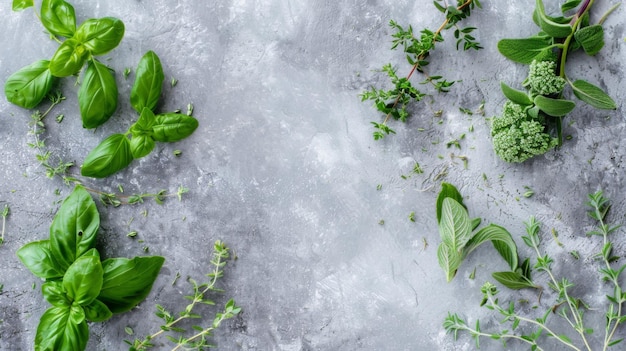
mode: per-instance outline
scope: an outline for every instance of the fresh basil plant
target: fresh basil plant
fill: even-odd
[[[157,142],[173,142],[181,140],[191,135],[198,126],[198,121],[194,118],[185,114],[175,113],[154,114],[160,96],[164,79],[164,74],[159,57],[152,51],[148,51],[139,62],[136,72],[136,78],[131,91],[130,99],[131,105],[140,115],[137,121],[123,134],[113,134],[107,138],[88,154],[81,169],[81,174],[88,177],[101,178],[111,175],[125,168],[135,159],[141,158],[149,154],[154,148]]]
[[[23,264],[36,276],[46,280],[41,289],[43,296],[52,306],[42,315],[36,333],[34,350],[38,351],[51,350],[61,350],[78,351],[85,349],[89,338],[88,322],[99,322],[107,320],[115,313],[125,312],[133,308],[148,295],[164,261],[164,257],[156,256],[128,258],[109,258],[102,261],[95,244],[100,222],[98,210],[90,194],[80,185],[65,200],[54,218],[51,226],[49,239],[28,243],[17,251],[17,255]]]
[[[63,0],[43,0],[39,16],[45,29],[61,43],[50,60],[40,60],[19,70],[10,76],[5,84],[5,94],[9,102],[24,108],[30,109],[36,107],[51,91],[56,78],[78,75],[86,64],[87,67],[83,75],[83,83],[78,92],[81,117],[84,128],[95,128],[107,121],[117,109],[118,91],[113,71],[97,60],[96,56],[103,55],[118,46],[124,36],[125,26],[121,20],[111,17],[87,20],[77,27],[74,6]],[[33,1],[13,1],[13,10],[21,10],[33,6]]]

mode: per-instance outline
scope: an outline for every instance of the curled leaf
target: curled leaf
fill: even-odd
[[[94,149],[88,154],[81,169],[81,174],[88,177],[103,178],[113,174],[125,168],[132,162],[133,158],[130,148],[130,143],[127,137],[122,134],[113,134],[103,141]]]

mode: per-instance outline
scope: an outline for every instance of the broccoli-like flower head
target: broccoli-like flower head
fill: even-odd
[[[549,150],[557,145],[557,139],[550,136],[545,130],[545,126],[538,121],[528,116],[521,105],[516,104],[508,100],[504,106],[502,116],[497,116],[492,119],[492,128],[491,132],[494,149],[497,155],[505,161],[520,163],[534,156],[546,153]]]
[[[529,68],[529,74],[525,84],[531,87],[536,93],[543,95],[547,95],[559,93],[562,91],[566,83],[566,79],[555,74],[556,67],[556,63],[550,60],[542,61],[533,60]]]

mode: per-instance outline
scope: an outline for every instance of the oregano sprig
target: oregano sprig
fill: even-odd
[[[444,93],[449,91],[455,81],[450,81],[439,75],[428,75],[423,68],[429,64],[428,57],[435,48],[436,43],[444,41],[442,32],[447,29],[455,28],[454,35],[457,40],[456,45],[458,51],[461,45],[464,50],[478,50],[482,48],[471,33],[477,28],[473,27],[460,28],[457,23],[470,16],[471,10],[477,7],[482,7],[478,0],[458,0],[456,6],[448,5],[443,0],[437,0],[433,2],[437,9],[445,15],[445,19],[437,30],[424,29],[416,36],[411,25],[406,28],[391,20],[389,25],[395,32],[392,36],[392,50],[401,47],[406,55],[407,62],[412,66],[408,75],[401,78],[397,75],[396,70],[391,64],[387,64],[382,67],[381,71],[389,77],[393,88],[387,90],[371,87],[360,95],[362,101],[372,100],[376,109],[384,114],[385,118],[382,122],[371,122],[375,129],[373,136],[376,141],[390,134],[396,134],[387,124],[391,117],[405,123],[409,115],[408,107],[414,102],[419,102],[428,94],[417,89],[411,82],[412,75],[417,71],[423,74],[425,78],[419,84],[426,85],[431,85],[435,91]]]

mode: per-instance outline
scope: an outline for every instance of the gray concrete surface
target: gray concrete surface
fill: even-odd
[[[600,243],[584,235],[594,224],[586,217],[584,203],[587,194],[601,188],[613,200],[612,221],[625,223],[624,171],[626,126],[624,118],[626,48],[622,6],[606,22],[606,47],[595,58],[573,57],[567,71],[572,77],[588,79],[605,87],[620,106],[615,112],[597,111],[581,103],[565,120],[564,133],[573,137],[560,149],[521,165],[505,164],[493,154],[486,117],[460,114],[459,107],[476,109],[484,99],[487,118],[498,113],[504,100],[498,83],[519,84],[527,70],[506,60],[496,52],[499,38],[524,36],[537,32],[529,15],[534,2],[483,1],[484,9],[475,12],[467,24],[479,27],[477,37],[485,49],[479,52],[454,53],[451,39],[433,53],[430,72],[444,72],[447,78],[461,80],[448,95],[435,95],[433,103],[420,105],[407,125],[393,124],[398,134],[383,141],[373,141],[369,122],[381,117],[357,95],[372,84],[381,87],[387,81],[374,70],[389,62],[399,65],[401,74],[409,73],[401,53],[390,51],[389,19],[419,28],[439,26],[441,16],[428,1],[364,0],[91,1],[73,0],[80,21],[89,17],[116,16],[126,23],[126,37],[106,62],[117,71],[121,103],[115,117],[94,132],[81,129],[73,81],[66,80],[61,87],[68,99],[54,111],[67,117],[59,124],[48,118],[46,141],[55,155],[80,163],[92,148],[110,133],[125,131],[137,118],[127,99],[133,79],[124,80],[121,71],[136,64],[146,50],[153,50],[161,57],[167,78],[178,78],[178,86],[165,85],[160,111],[183,109],[192,102],[201,125],[193,136],[176,144],[159,144],[153,153],[108,179],[88,182],[90,186],[114,192],[120,183],[128,193],[187,187],[191,190],[183,199],[114,208],[99,206],[102,219],[99,248],[106,257],[143,255],[145,245],[151,254],[165,255],[167,261],[149,297],[138,309],[92,326],[88,350],[125,350],[126,325],[142,336],[157,330],[159,321],[153,314],[155,302],[179,310],[189,289],[183,278],[190,276],[198,280],[208,272],[212,242],[223,239],[239,257],[227,265],[222,294],[214,297],[219,306],[232,296],[244,312],[215,333],[214,344],[221,350],[471,350],[476,347],[465,334],[455,343],[440,325],[448,311],[460,312],[472,321],[481,317],[484,328],[498,323],[480,304],[480,287],[495,270],[507,268],[491,247],[483,246],[469,257],[452,283],[447,283],[435,257],[439,239],[434,210],[440,172],[466,196],[471,215],[510,228],[524,257],[531,253],[522,246],[523,222],[534,214],[544,223],[545,247],[556,259],[555,271],[569,276],[577,284],[573,291],[594,308],[589,315],[601,337],[606,288],[599,280],[593,254],[599,251]],[[40,283],[17,259],[14,252],[25,243],[47,237],[53,215],[71,188],[44,176],[29,143],[29,113],[0,99],[0,206],[11,205],[4,242],[0,249],[0,350],[31,350],[39,317],[48,307],[40,292]],[[12,14],[9,0],[0,4],[0,82],[29,62],[51,56],[56,48],[31,10]],[[511,293],[505,289],[501,298],[536,300],[535,292]],[[626,249],[623,229],[615,235],[615,253],[623,257]],[[466,133],[461,150],[446,148],[446,142]],[[417,161],[426,172],[403,180]],[[613,3],[598,0],[594,20]],[[483,339],[483,350],[502,349],[499,343]],[[556,246],[548,232],[555,228],[564,247]],[[468,170],[450,152],[469,157]],[[520,196],[526,185],[536,192],[530,199]],[[523,350],[528,347],[511,341],[506,349]],[[581,253],[578,262],[567,253],[574,249]],[[125,236],[130,230],[139,232],[134,240]],[[181,158],[172,156],[176,148],[183,152]],[[545,291],[544,304],[553,296]],[[177,271],[182,277],[173,286]],[[415,223],[407,218],[415,211]],[[475,280],[468,277],[476,269]]]

